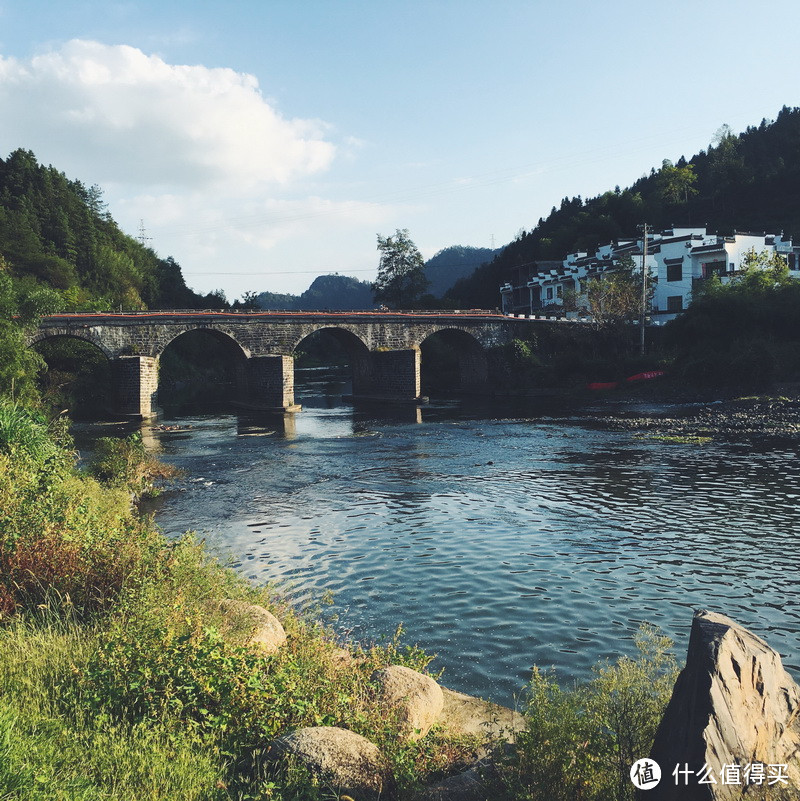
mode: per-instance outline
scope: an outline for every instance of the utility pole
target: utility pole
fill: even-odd
[[[645,351],[645,332],[647,296],[647,268],[648,230],[647,222],[643,226],[642,272],[642,289],[641,312],[640,335],[640,355],[644,357]]]

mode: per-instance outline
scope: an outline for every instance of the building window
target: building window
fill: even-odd
[[[562,285],[558,285],[556,290],[556,294],[558,298],[562,298],[563,296],[563,287]]]
[[[553,290],[552,286],[547,288],[546,296],[548,300],[552,300],[553,298]]]
[[[709,278],[713,275],[722,276],[726,274],[727,265],[727,261],[716,261],[702,264],[702,278]]]
[[[682,262],[677,264],[667,264],[667,282],[681,281],[683,277],[682,274]]]
[[[667,296],[667,311],[672,313],[679,312],[683,310],[683,298],[680,294],[676,296]]]

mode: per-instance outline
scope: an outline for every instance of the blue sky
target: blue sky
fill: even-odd
[[[782,105],[800,106],[799,55],[795,42],[800,6],[787,0],[636,3],[625,0],[552,2],[288,0],[189,2],[0,0],[0,156],[22,146],[74,178],[103,187],[110,211],[126,232],[136,235],[142,219],[153,249],[180,262],[190,286],[202,291],[223,287],[231,300],[247,290],[302,292],[317,273],[334,271],[370,280],[377,266],[376,236],[406,227],[426,258],[448,245],[501,246],[568,196],[589,196],[630,183],[653,167],[706,147],[722,123],[737,131],[775,116]]]

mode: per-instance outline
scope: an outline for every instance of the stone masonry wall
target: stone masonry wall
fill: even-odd
[[[463,341],[460,357],[463,390],[472,391],[486,383],[486,349],[510,341],[525,322],[491,315],[450,314],[300,313],[152,313],[61,315],[45,318],[30,340],[30,345],[50,337],[69,336],[90,342],[112,360],[117,379],[120,413],[148,417],[156,407],[158,359],[170,342],[185,332],[204,329],[229,338],[246,357],[244,399],[262,408],[285,409],[294,405],[294,367],[292,355],[304,338],[325,328],[351,341],[355,396],[410,400],[420,396],[421,345],[427,337],[439,332],[456,333]]]

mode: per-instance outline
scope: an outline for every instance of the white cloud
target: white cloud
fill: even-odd
[[[0,58],[0,149],[29,148],[42,160],[81,176],[87,182],[130,184],[198,189],[213,187],[226,190],[248,191],[266,184],[284,185],[293,179],[326,169],[334,158],[335,146],[324,138],[324,124],[317,120],[286,119],[262,97],[256,77],[224,68],[168,64],[160,58],[127,45],[112,46],[75,39],[56,49],[25,61]]]

